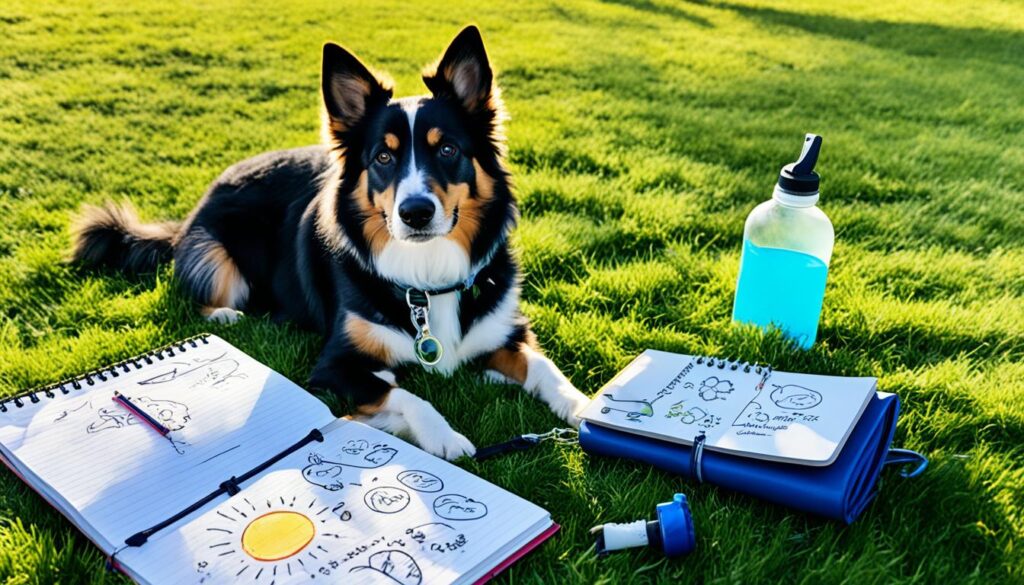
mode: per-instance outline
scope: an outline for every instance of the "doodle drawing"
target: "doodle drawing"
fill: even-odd
[[[725,380],[721,380],[716,377],[710,377],[701,382],[698,392],[701,398],[706,401],[724,400],[733,392],[734,388],[732,382]]]
[[[444,523],[436,522],[432,522],[406,529],[405,533],[414,541],[422,545],[428,542],[447,538],[456,531],[452,526]]]
[[[189,376],[194,383],[193,386],[202,385],[217,386],[233,378],[246,378],[245,374],[236,372],[240,366],[238,361],[230,358],[226,358],[226,352],[219,356],[208,359],[199,358],[189,362],[173,362],[169,363],[173,368],[155,376],[136,383],[143,386],[162,384]]]
[[[611,403],[601,408],[600,413],[607,414],[613,411],[622,412],[626,414],[626,419],[632,422],[640,422],[642,417],[651,417],[654,413],[652,404],[662,397],[660,395],[652,401],[640,400],[621,400],[614,398],[612,394],[604,393],[601,398]]]
[[[336,522],[327,505],[318,505],[316,499],[296,507],[294,497],[289,500],[283,494],[276,498],[267,498],[265,508],[262,502],[243,498],[243,502],[226,503],[216,510],[213,522],[204,529],[207,533],[218,538],[209,538],[205,558],[198,559],[197,569],[202,578],[210,578],[220,572],[227,571],[235,576],[260,582],[261,577],[290,576],[301,571],[309,573],[328,574],[340,564],[331,561],[335,553],[329,549],[334,542],[345,539],[343,535],[317,528],[321,523]]]
[[[771,400],[780,408],[796,410],[803,410],[815,407],[821,403],[822,399],[821,394],[814,390],[795,385],[789,385],[781,386],[772,384],[775,389],[770,394]]]
[[[420,568],[414,559],[408,554],[398,550],[385,550],[370,555],[367,559],[367,565],[358,566],[350,569],[350,573],[370,570],[375,571],[388,578],[399,585],[421,585],[423,579]]]
[[[682,414],[681,422],[684,424],[692,424],[709,416],[708,413],[699,407],[695,407],[688,410]]]
[[[331,509],[332,513],[338,516],[339,520],[346,522],[351,520],[352,516],[351,512],[347,510],[344,510],[345,502],[341,502]]]
[[[401,471],[397,476],[397,480],[405,486],[417,491],[429,493],[435,493],[441,491],[444,487],[443,480],[432,474],[424,471],[412,470]]]
[[[92,409],[91,402],[87,400],[75,407],[69,408],[61,412],[54,420],[54,422],[58,422],[67,418],[72,412],[76,412],[85,409]]]
[[[343,453],[351,455],[358,455],[370,447],[368,441],[360,439],[361,440],[351,440],[347,441],[346,445],[341,449]]]
[[[240,542],[243,551],[254,559],[262,561],[278,561],[298,554],[312,541],[316,533],[313,521],[306,515],[293,511],[273,511],[256,518],[245,527]]]
[[[681,401],[672,405],[666,413],[664,418],[674,418],[679,417],[682,424],[691,424],[699,418],[706,415],[706,411],[698,407],[694,407],[686,408],[685,401]]]
[[[364,501],[368,508],[376,512],[386,514],[393,514],[401,511],[407,507],[411,500],[408,492],[401,488],[386,486],[370,489],[364,496]]]
[[[764,424],[769,422],[770,416],[762,410],[762,406],[757,401],[751,401],[736,418],[733,424],[735,426],[741,426],[748,423]]]
[[[443,519],[459,521],[474,520],[482,518],[487,515],[488,511],[487,506],[483,503],[458,494],[447,494],[438,497],[433,504],[433,509],[435,514]]]
[[[205,584],[208,580],[212,579],[212,572],[208,571],[209,563],[206,561],[199,561],[196,566],[196,571],[199,578],[198,582],[200,585]]]
[[[344,476],[348,468],[361,469],[374,469],[389,463],[398,451],[383,444],[375,445],[370,445],[365,441],[349,441],[334,460],[329,460],[316,453],[311,453],[308,458],[309,464],[303,470],[303,478],[310,483],[331,491],[337,491],[343,489],[347,481],[351,484],[353,480],[346,480]]]
[[[680,423],[688,425],[696,424],[701,427],[708,429],[712,428],[720,423],[721,418],[698,407],[685,408],[685,401],[681,401],[673,405],[665,415],[666,418],[670,418],[679,417]]]
[[[190,419],[188,407],[184,404],[167,400],[154,400],[144,396],[132,398],[132,402],[171,431],[177,431],[183,429]],[[86,431],[91,434],[107,430],[139,424],[138,419],[130,411],[117,407],[104,407],[97,411],[98,420],[93,420],[88,426]]]

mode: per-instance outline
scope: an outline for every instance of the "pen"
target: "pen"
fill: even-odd
[[[170,430],[145,412],[139,407],[133,403],[125,396],[115,391],[112,399],[119,404],[128,410],[143,422],[158,432],[162,436],[166,436]]]

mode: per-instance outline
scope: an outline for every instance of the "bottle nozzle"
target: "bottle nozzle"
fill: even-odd
[[[814,195],[819,191],[820,176],[814,171],[818,158],[822,142],[821,136],[809,133],[805,137],[801,152],[797,161],[785,166],[780,173],[778,184],[785,191],[795,195]]]
[[[792,169],[793,174],[798,175],[806,175],[812,172],[817,162],[822,140],[820,136],[809,133],[805,136],[805,141],[800,155]]]

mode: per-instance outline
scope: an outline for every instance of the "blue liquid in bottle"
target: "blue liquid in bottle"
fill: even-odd
[[[834,245],[834,229],[829,219],[818,207],[820,177],[814,170],[820,149],[821,137],[808,133],[799,160],[783,167],[771,199],[757,206],[748,216],[745,224],[742,253],[733,310],[733,321],[753,324],[765,328],[775,325],[805,350],[816,342],[819,320],[823,304],[829,263]]]
[[[766,327],[773,325],[778,327],[803,348],[810,348],[816,339],[826,284],[828,267],[822,260],[809,254],[790,250],[758,246],[746,239],[743,249],[733,313],[735,321]]]

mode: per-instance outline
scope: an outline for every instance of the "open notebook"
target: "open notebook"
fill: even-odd
[[[647,349],[601,390],[579,416],[590,423],[666,441],[690,445],[698,435],[704,434],[704,448],[740,456],[813,466],[826,466],[833,463],[870,400],[875,395],[876,379],[826,376],[774,371],[769,367],[699,356],[690,356]]]
[[[545,510],[387,434],[356,422],[335,418],[324,404],[295,384],[215,336],[202,336],[60,385],[0,403],[0,454],[5,464],[60,511],[138,583],[400,583],[480,583],[558,530]],[[111,399],[116,389],[172,432],[163,437]]]

